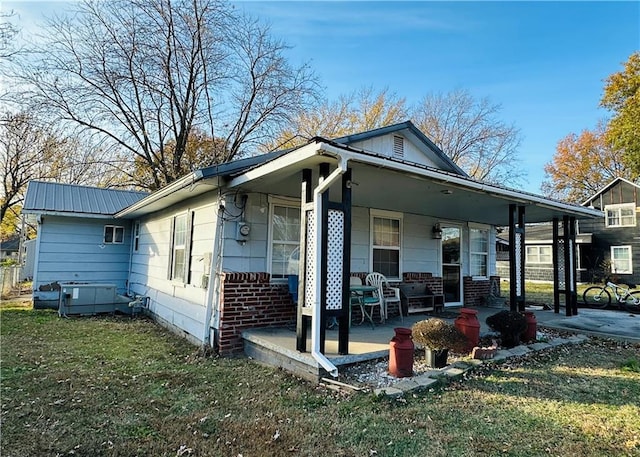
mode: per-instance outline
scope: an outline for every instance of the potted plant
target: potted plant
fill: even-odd
[[[441,368],[446,366],[449,349],[455,352],[464,352],[467,344],[467,337],[452,324],[445,321],[439,318],[431,318],[414,323],[412,327],[412,337],[415,342],[423,346],[425,350],[425,356],[427,364],[433,368]]]
[[[501,341],[501,345],[507,348],[512,348],[519,344],[520,338],[520,334],[526,330],[528,325],[525,315],[516,311],[503,310],[486,318],[487,325],[493,330],[500,333]]]

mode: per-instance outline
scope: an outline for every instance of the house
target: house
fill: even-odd
[[[583,206],[604,211],[604,218],[583,220],[579,222],[581,232],[591,234],[592,241],[587,247],[582,249],[580,256],[581,265],[588,273],[591,280],[600,281],[607,275],[614,275],[616,281],[636,284],[640,284],[640,227],[638,223],[638,211],[640,207],[640,185],[620,177],[615,179],[584,202]]]
[[[640,230],[637,220],[637,213],[640,206],[639,185],[623,178],[616,178],[584,202],[583,206],[604,211],[604,218],[595,218],[579,219],[576,224],[576,265],[578,282],[601,282],[607,276],[614,276],[616,281],[634,284],[640,283]],[[552,223],[527,224],[526,232],[525,279],[530,280],[553,281],[554,269],[552,252],[553,240]],[[507,258],[498,260],[497,270],[499,275],[508,272],[509,262]],[[498,237],[504,243],[508,236],[507,228]]]
[[[349,277],[378,270],[393,282],[424,282],[436,293],[444,295],[445,308],[478,304],[487,296],[496,272],[495,227],[508,225],[517,236],[510,245],[512,259],[523,250],[517,247],[524,239],[524,221],[566,220],[569,228],[576,217],[601,217],[601,211],[473,180],[459,168],[409,121],[332,140],[317,137],[299,147],[196,170],[150,195],[113,193],[100,204],[97,195],[107,191],[71,186],[67,192],[86,192],[72,199],[43,189],[50,184],[34,182],[29,185],[23,213],[39,218],[40,253],[35,265],[34,290],[53,281],[92,281],[117,282],[123,292],[144,298],[151,317],[196,343],[213,346],[221,355],[243,351],[243,331],[250,328],[284,326],[296,322],[297,351],[306,352],[306,334],[311,326],[311,355],[327,372],[336,373],[334,365],[323,356],[324,318],[333,316],[340,322],[339,353],[349,353]],[[510,292],[512,306],[524,305],[523,275],[514,267]],[[293,267],[299,270],[298,304],[294,303],[287,283]],[[563,241],[573,243],[572,232],[565,229]],[[41,192],[48,194],[47,202],[37,203]],[[94,203],[72,207],[91,197]],[[574,267],[568,260],[567,272]]]
[[[11,260],[17,261],[19,256],[19,250],[20,240],[19,236],[14,236],[4,241],[0,241],[0,261]]]

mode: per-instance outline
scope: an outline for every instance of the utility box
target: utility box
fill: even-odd
[[[61,286],[58,311],[60,316],[73,315],[91,315],[101,313],[114,313],[121,301],[117,293],[117,286],[114,284],[102,284],[96,283],[84,284],[62,283]]]

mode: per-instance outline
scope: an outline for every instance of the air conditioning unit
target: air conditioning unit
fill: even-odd
[[[119,309],[122,304],[122,300],[117,293],[117,286],[113,284],[90,283],[86,284],[62,283],[61,284],[58,312],[60,316],[77,315],[92,315],[102,313],[112,313]]]

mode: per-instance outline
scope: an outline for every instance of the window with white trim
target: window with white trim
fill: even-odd
[[[632,246],[611,246],[611,263],[612,273],[625,274],[633,274],[632,263]]]
[[[470,228],[469,253],[470,251],[470,274],[474,277],[487,277],[488,273],[489,241],[489,229]]]
[[[525,259],[527,264],[545,264],[552,265],[552,246],[526,246],[526,255]]]
[[[291,275],[298,274],[299,261],[300,231],[300,207],[291,205],[277,204],[272,204],[271,208],[270,233],[271,234],[270,247],[271,254],[270,271],[272,279],[284,279]]]
[[[371,234],[370,241],[371,265],[372,271],[381,273],[390,279],[401,279],[402,272],[401,270],[402,214],[384,211],[371,210],[370,219]]]
[[[174,217],[173,220],[172,243],[170,279],[176,281],[185,283],[186,276],[188,228],[187,225],[187,214],[182,214]]]
[[[140,223],[139,221],[135,221],[134,225],[133,236],[133,250],[134,252],[138,252],[139,248],[139,241],[140,227]]]
[[[105,225],[104,228],[104,239],[103,237],[104,244],[122,244],[124,241],[124,226]]]
[[[624,203],[626,204],[605,205],[606,227],[621,227],[636,226],[636,210],[635,203]]]

